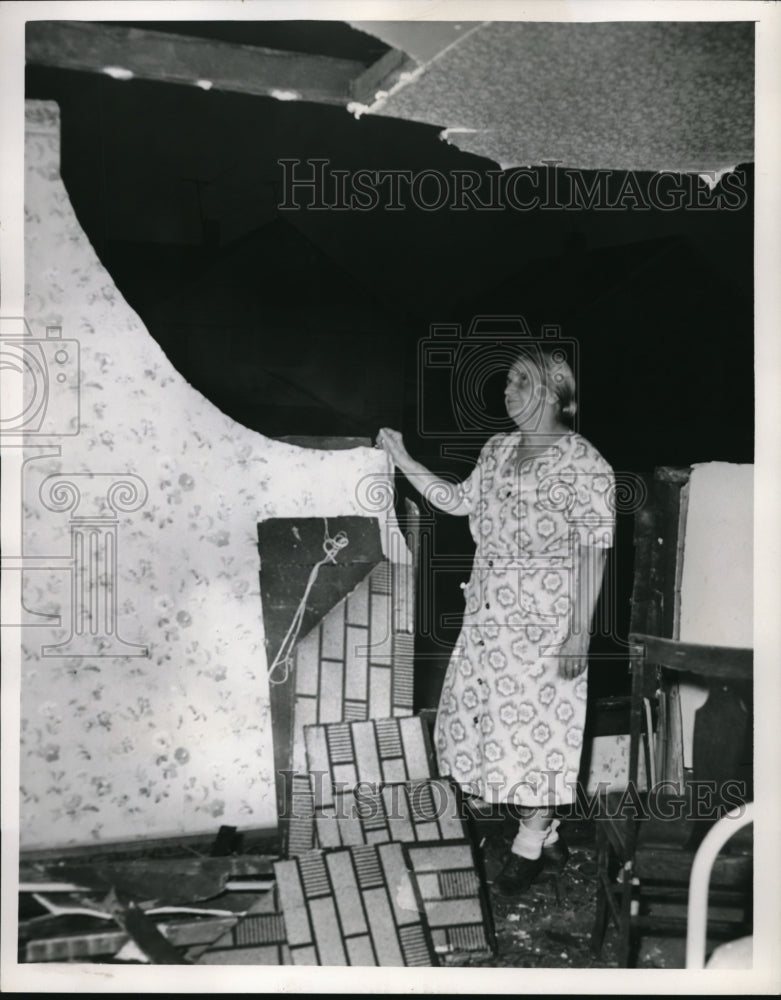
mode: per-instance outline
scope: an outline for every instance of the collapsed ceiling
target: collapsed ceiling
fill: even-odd
[[[644,22],[546,23],[518,21],[449,23],[415,22],[286,22],[282,35],[276,22],[154,22],[142,26],[42,20],[28,24],[27,64],[105,73],[120,79],[135,78],[298,101],[340,105],[356,113],[398,118],[442,127],[442,137],[458,148],[497,163],[503,169],[552,163],[569,168],[717,173],[753,160],[754,82],[754,28],[751,22]]]
[[[662,170],[716,172],[753,160],[754,23],[688,22],[543,23],[512,21],[456,25],[385,22],[350,22],[356,26],[409,53],[418,61],[418,70],[404,75],[389,93],[379,95],[369,109],[372,113],[443,125],[443,137],[463,150],[493,160],[505,169],[554,161],[558,165],[583,169]]]

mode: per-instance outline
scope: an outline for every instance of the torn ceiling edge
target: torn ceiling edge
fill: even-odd
[[[699,176],[707,185],[711,191],[715,190],[725,175],[732,173],[736,170],[738,165],[734,165],[711,171],[699,172]]]
[[[420,65],[428,65],[469,34],[488,21],[475,24],[434,21],[348,21],[349,26],[366,34],[374,36],[392,48],[402,50]]]
[[[121,81],[142,80],[271,98],[280,101],[309,101],[334,105],[346,105],[351,101],[370,106],[377,92],[387,93],[404,73],[419,65],[401,49],[391,48],[368,66],[363,60],[257,46],[117,24],[106,24],[66,20],[32,22],[27,26],[27,65],[82,72],[100,73]]]
[[[414,82],[434,63],[452,48],[488,22],[480,22],[469,27],[461,24],[448,22],[392,22],[347,22],[353,28],[373,35],[392,47],[391,51],[402,52],[409,58],[407,63],[396,75],[395,80],[387,79],[393,85],[388,89],[379,89],[375,92],[373,101],[369,104],[351,103],[347,108],[358,118],[365,113],[380,114],[390,98]]]
[[[353,26],[404,50],[419,62],[418,68],[401,76],[388,92],[379,92],[370,105],[350,108],[357,115],[368,113],[441,126],[441,137],[464,152],[488,159],[505,169],[550,163],[571,169],[692,172],[707,179],[753,161],[754,75],[754,37],[751,22],[616,22],[563,24],[513,21],[474,23],[470,26],[439,22],[349,22]]]

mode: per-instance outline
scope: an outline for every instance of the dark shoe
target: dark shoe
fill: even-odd
[[[500,898],[511,899],[524,894],[546,865],[542,857],[532,860],[510,852],[501,871],[493,883],[493,890]]]
[[[550,845],[542,847],[542,858],[547,868],[559,874],[563,871],[569,858],[569,851],[560,833],[558,840]]]

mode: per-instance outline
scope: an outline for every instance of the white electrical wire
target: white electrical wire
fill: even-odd
[[[292,664],[292,656],[302,625],[308,599],[320,568],[328,562],[335,563],[338,552],[349,544],[349,539],[345,532],[339,531],[334,537],[330,537],[328,531],[328,521],[324,517],[324,539],[322,545],[325,555],[312,567],[303,595],[278,652],[268,671],[269,684],[281,684],[287,682]],[[281,676],[275,677],[275,673],[281,665],[283,668]]]

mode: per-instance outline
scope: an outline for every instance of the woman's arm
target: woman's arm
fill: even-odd
[[[416,489],[424,496],[426,500],[441,511],[455,515],[465,515],[469,513],[469,508],[463,499],[456,484],[440,478],[410,456],[405,447],[400,432],[387,428],[382,428],[377,436],[377,444],[385,450],[399,469]]]
[[[559,672],[562,677],[573,679],[585,671],[588,664],[588,652],[594,613],[603,581],[607,550],[601,547],[587,546],[581,549],[574,576],[574,592],[572,596],[570,627],[570,634],[560,650]]]

